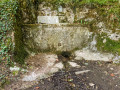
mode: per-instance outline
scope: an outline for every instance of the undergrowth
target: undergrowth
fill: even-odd
[[[79,6],[83,4],[87,4],[96,3],[101,5],[105,4],[104,5],[109,3],[118,2],[120,3],[120,1],[118,0],[39,0],[39,2],[46,2],[54,4],[57,6],[59,5],[63,5],[67,4],[73,6]]]
[[[0,68],[1,66],[0,71],[0,86],[1,86],[8,82],[7,78],[9,74],[9,68],[7,68],[11,65],[13,65],[12,56],[13,56],[14,46],[12,37],[14,36],[12,34],[14,30],[14,23],[16,23],[16,19],[15,17],[16,11],[18,7],[18,5],[17,1],[13,0],[15,1],[11,0],[1,0],[0,3]]]
[[[0,31],[0,61],[2,62],[6,62],[7,60],[7,65],[10,65],[12,61],[11,62],[11,57],[13,53],[13,48],[14,48],[12,40],[12,32],[14,29],[14,24],[16,21],[15,16],[18,5],[17,6],[17,1],[11,2],[13,1],[4,0],[4,3],[2,0],[0,3],[0,28],[1,26]]]

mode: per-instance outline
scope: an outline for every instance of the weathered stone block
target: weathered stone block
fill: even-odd
[[[42,23],[51,24],[59,24],[59,20],[58,16],[38,16],[38,23]]]
[[[47,50],[64,51],[69,51],[73,50],[77,48],[81,48],[87,44],[88,42],[89,37],[90,33],[89,35],[89,30],[87,28],[79,26],[56,26],[58,27],[54,26],[47,26],[44,25],[40,26],[25,26],[24,30],[25,34],[24,41],[26,46],[37,51],[43,50]]]

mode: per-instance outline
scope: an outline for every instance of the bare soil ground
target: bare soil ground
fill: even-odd
[[[74,61],[77,63],[82,67],[78,68],[74,68],[70,67],[66,70],[67,69],[60,70],[60,71],[56,73],[52,76],[48,78],[40,80],[38,84],[34,85],[29,88],[23,90],[120,90],[120,65],[115,65],[110,62],[91,61],[82,60],[80,61]],[[75,72],[79,71],[83,71],[84,70],[90,70],[89,72],[81,74],[76,75]]]
[[[65,58],[58,57],[59,60],[60,58],[64,65],[64,68],[55,73],[50,77],[43,79],[39,80],[39,77],[36,83],[35,81],[31,82],[32,81],[27,82],[19,81],[19,80],[24,73],[21,73],[21,72],[16,76],[12,76],[10,73],[9,75],[11,79],[9,85],[5,85],[5,88],[2,90],[120,90],[120,65],[113,64],[112,62],[94,61],[81,60],[77,60],[71,61],[76,63],[81,66],[79,67],[72,67],[68,64],[69,60],[65,60]],[[33,66],[33,68],[39,67],[37,66],[44,67],[39,65],[39,64],[43,63],[43,65],[46,65],[44,59],[41,59],[44,57],[43,53],[42,55],[43,57],[38,57],[42,54],[39,55],[35,56],[37,58],[30,57],[28,60],[28,66]],[[76,72],[82,71],[86,71],[84,70],[89,70],[89,72],[79,73],[81,74],[76,74]],[[23,85],[23,88],[25,85],[25,88],[20,89]],[[42,62],[38,61],[38,59],[43,61]]]

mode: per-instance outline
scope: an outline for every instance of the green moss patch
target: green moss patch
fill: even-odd
[[[106,36],[106,34],[100,34],[102,35],[98,35],[97,40],[97,49],[101,51],[110,52],[114,54],[116,54],[120,55],[120,40],[118,41],[111,40],[111,39]],[[106,38],[106,42],[104,43],[103,44],[103,40],[105,40]]]
[[[15,61],[19,63],[19,64],[23,64],[24,62],[25,57],[26,58],[28,54],[25,49],[24,46],[23,39],[23,35],[22,30],[20,25],[19,27],[17,23],[16,25],[15,34],[15,44],[14,57]]]

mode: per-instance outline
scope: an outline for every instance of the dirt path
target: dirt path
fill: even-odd
[[[106,62],[94,61],[88,61],[82,60],[80,61],[74,61],[82,67],[78,68],[68,67],[70,68],[66,71],[65,69],[61,70],[60,71],[56,73],[52,76],[46,79],[43,79],[38,82],[40,83],[35,85],[23,90],[120,90],[120,67],[119,65],[115,65],[109,62],[110,63]],[[79,72],[85,70],[91,70],[87,72]],[[81,73],[83,74],[78,74]]]

